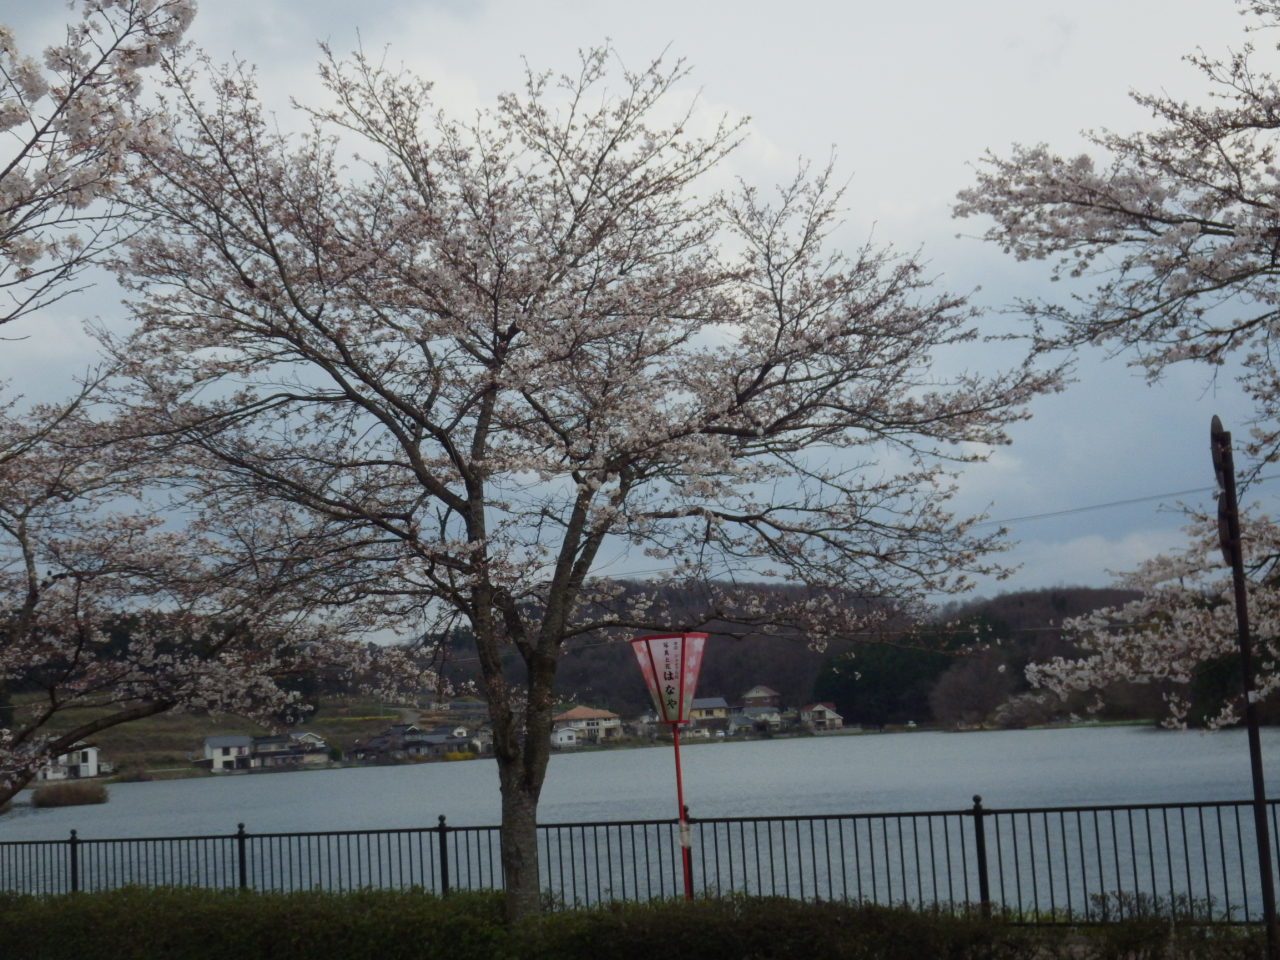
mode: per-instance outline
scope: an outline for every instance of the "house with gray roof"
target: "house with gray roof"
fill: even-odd
[[[205,737],[203,753],[203,764],[197,761],[198,765],[207,765],[212,772],[222,772],[250,768],[253,738],[248,735],[220,735]]]
[[[695,728],[704,731],[702,735],[707,735],[713,732],[724,732],[728,730],[731,709],[726,699],[722,697],[703,697],[694,699],[691,704],[690,717]]]
[[[292,768],[323,764],[329,761],[328,745],[321,736],[308,732],[291,732],[285,734],[260,736],[238,735],[218,735],[205,738],[202,757],[194,762],[196,766],[206,768],[215,774],[242,770],[271,768]]]

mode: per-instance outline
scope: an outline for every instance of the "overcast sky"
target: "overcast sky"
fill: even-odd
[[[1126,93],[1138,89],[1203,100],[1200,76],[1180,58],[1197,47],[1219,54],[1242,45],[1244,23],[1231,0],[1075,0],[1071,5],[1033,0],[920,0],[906,5],[862,0],[651,0],[644,4],[611,0],[203,0],[191,37],[219,60],[237,55],[259,66],[265,90],[285,114],[289,95],[315,102],[320,96],[314,68],[318,41],[327,40],[340,54],[361,44],[434,80],[441,107],[469,111],[521,83],[524,57],[534,68],[571,69],[578,49],[611,40],[627,65],[638,68],[664,51],[694,65],[686,95],[698,95],[707,112],[751,116],[749,140],[729,171],[762,186],[790,178],[800,157],[824,162],[834,151],[840,176],[849,180],[847,223],[838,241],[850,249],[869,238],[924,253],[943,288],[974,292],[975,302],[992,310],[991,325],[1008,326],[997,310],[1016,295],[1051,293],[1043,265],[1017,265],[975,237],[983,225],[949,218],[955,194],[972,180],[971,165],[989,148],[1001,153],[1013,142],[1047,142],[1062,153],[1081,148],[1080,129],[1105,127],[1125,132],[1148,122]],[[1215,383],[1201,370],[1184,370],[1151,388],[1122,363],[1097,354],[1080,357],[1077,385],[1035,403],[1033,419],[1014,428],[1015,444],[965,476],[960,503],[1002,520],[1206,487],[1212,480],[1207,427],[1214,412],[1242,439],[1247,411],[1229,380]],[[1176,501],[1209,503],[1209,493],[1011,523],[1019,572],[1004,584],[983,584],[981,592],[1063,585],[1105,585],[1112,575],[1182,541]],[[33,394],[82,368],[91,356],[77,326],[85,316],[119,314],[117,291],[104,287],[24,326],[29,340],[0,344],[0,375]],[[0,18],[15,25],[20,46],[42,45],[64,12],[58,3],[0,1]],[[1261,485],[1256,495],[1274,497],[1278,482]]]

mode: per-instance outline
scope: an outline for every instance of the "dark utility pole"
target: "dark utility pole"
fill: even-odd
[[[1267,960],[1280,960],[1280,942],[1277,938],[1276,900],[1271,856],[1257,707],[1248,616],[1242,545],[1230,433],[1223,430],[1220,419],[1215,415],[1211,422],[1211,451],[1218,487],[1218,531],[1223,557],[1232,570],[1238,630],[1238,644],[1242,671],[1253,789],[1253,805],[1267,944]]]

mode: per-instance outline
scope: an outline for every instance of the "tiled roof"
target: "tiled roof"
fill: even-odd
[[[606,710],[597,709],[584,706],[577,706],[554,717],[554,721],[558,722],[594,719],[619,719],[618,715]]]
[[[252,737],[247,735],[218,735],[205,738],[205,745],[211,748],[234,747],[249,747],[252,743]]]

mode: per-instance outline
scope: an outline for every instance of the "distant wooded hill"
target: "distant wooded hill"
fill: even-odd
[[[833,701],[847,723],[879,726],[912,722],[957,727],[990,725],[1015,726],[1050,722],[1085,712],[1087,705],[1032,693],[1024,675],[1028,662],[1079,655],[1075,647],[1062,636],[1061,623],[1066,619],[1138,598],[1137,592],[1118,589],[1076,587],[1016,592],[947,606],[933,620],[920,625],[897,644],[859,644],[848,654],[827,659],[815,683],[815,699]],[[1118,697],[1118,715],[1144,718],[1161,715],[1159,696],[1150,712],[1147,703],[1135,704],[1133,690]]]
[[[909,722],[958,726],[996,722],[1012,725],[1043,721],[1084,707],[1073,704],[1041,704],[1020,696],[1028,691],[1023,671],[1028,660],[1074,654],[1058,629],[1064,619],[1137,598],[1137,593],[1118,589],[1056,588],[1012,593],[945,607],[932,621],[912,627],[905,621],[873,642],[843,642],[818,653],[800,638],[760,637],[736,639],[711,628],[697,695],[725,697],[731,704],[756,683],[778,689],[787,705],[796,706],[815,701],[832,701],[847,722],[875,726]],[[557,679],[561,699],[606,708],[628,717],[649,709],[649,699],[627,642],[583,640],[567,647]],[[1107,716],[1161,716],[1158,691],[1125,691]],[[454,681],[476,678],[474,651],[464,633],[452,638],[446,672]],[[745,584],[741,589],[759,593],[777,589],[763,584]],[[683,612],[678,592],[667,597],[676,616]]]

